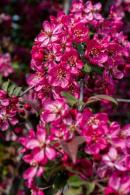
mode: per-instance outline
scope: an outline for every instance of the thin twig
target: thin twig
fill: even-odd
[[[118,98],[115,100],[118,102],[130,103],[130,99],[126,99]]]
[[[52,185],[45,187],[39,189],[44,190],[51,188],[53,186]]]
[[[80,82],[80,96],[79,101],[82,102],[83,100],[83,95],[84,91],[83,90],[84,84],[83,83],[83,79],[81,79]],[[79,108],[78,108],[80,112],[82,109],[82,105],[79,105]]]
[[[22,92],[20,96],[22,96],[35,87],[34,85],[29,87],[24,91]]]

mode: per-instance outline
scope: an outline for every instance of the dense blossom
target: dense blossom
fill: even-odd
[[[57,13],[57,17],[51,16],[49,21],[44,21],[40,32],[35,39],[32,47],[31,73],[27,74],[27,80],[28,88],[16,95],[12,94],[20,89],[14,85],[10,86],[9,81],[5,84],[5,90],[0,90],[0,126],[1,130],[0,139],[6,135],[6,141],[16,140],[20,146],[18,159],[22,161],[23,178],[25,182],[26,187],[30,189],[32,195],[57,194],[85,194],[126,195],[130,194],[130,124],[126,124],[129,120],[129,111],[127,119],[122,120],[114,115],[118,110],[120,115],[129,109],[127,101],[122,107],[118,107],[118,102],[123,101],[122,96],[126,93],[127,97],[130,98],[130,94],[128,81],[130,69],[130,44],[129,39],[124,28],[125,11],[129,13],[129,2],[126,1],[116,0],[112,6],[110,0],[110,10],[104,14],[101,3],[92,3],[92,1],[74,0],[67,16],[62,12]],[[10,56],[8,53],[0,54],[0,72],[3,79],[13,73]],[[0,15],[0,19],[5,21],[10,19],[5,15]],[[40,7],[45,7],[49,5],[41,2]],[[25,194],[21,188],[18,194]],[[31,9],[27,6],[24,13]],[[12,65],[17,69],[17,63]],[[1,182],[0,187],[6,185]],[[120,99],[115,97],[120,95]],[[15,16],[14,19],[20,19]],[[113,111],[113,106],[116,111]],[[123,121],[124,124],[119,124]]]
[[[32,51],[31,67],[33,71],[27,79],[28,84],[33,88],[33,92],[38,99],[41,106],[40,111],[40,120],[36,132],[30,128],[29,135],[21,137],[20,141],[24,147],[24,154],[23,160],[31,166],[24,172],[24,177],[27,181],[28,187],[32,189],[36,178],[46,174],[46,168],[50,160],[57,161],[65,168],[66,172],[70,171],[71,169],[79,171],[80,177],[85,179],[91,176],[94,182],[97,176],[102,182],[94,189],[96,194],[102,190],[108,195],[112,193],[117,194],[127,194],[130,192],[129,173],[129,164],[130,160],[129,149],[129,140],[130,130],[129,125],[122,127],[116,122],[110,122],[108,114],[101,112],[95,113],[90,109],[86,107],[85,102],[94,94],[107,94],[111,95],[116,94],[116,86],[120,80],[127,76],[126,69],[128,69],[130,45],[126,35],[123,34],[123,17],[119,17],[117,11],[112,6],[107,18],[103,17],[101,13],[102,8],[100,2],[94,5],[89,0],[85,4],[81,0],[73,2],[69,15],[60,12],[57,17],[50,17],[50,21],[43,21],[42,30],[35,39]],[[89,173],[79,168],[80,164],[83,168],[83,163],[90,167]],[[83,151],[84,157],[79,157]]]

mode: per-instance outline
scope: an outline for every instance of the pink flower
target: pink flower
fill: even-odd
[[[122,56],[123,52],[123,48],[121,47],[122,46],[116,43],[110,43],[107,48],[108,58],[107,64],[108,63],[110,65],[116,65],[117,66],[122,64],[123,62],[124,64],[123,58],[123,54]]]
[[[65,53],[62,58],[62,59],[66,64],[69,72],[73,74],[78,74],[81,69],[82,69],[83,65],[83,63],[80,59],[77,51],[73,49],[73,50],[68,51],[70,52],[65,52]]]
[[[104,195],[119,195],[118,192],[117,192],[113,189],[110,187],[106,187],[104,191]]]
[[[61,41],[56,44],[59,44],[61,48],[61,52],[70,51],[70,49],[72,46],[72,41],[70,36],[65,34],[65,35],[62,36],[60,40]]]
[[[11,58],[9,53],[5,53],[7,54],[0,54],[0,72],[4,77],[8,77],[13,71],[13,69],[11,65]]]
[[[37,72],[34,74],[30,74],[27,79],[27,83],[31,86],[33,87],[34,85],[35,90],[38,91],[42,89],[43,87],[43,83],[45,83],[45,81],[44,74],[41,72]]]
[[[84,23],[77,23],[74,27],[73,26],[71,30],[70,28],[70,35],[72,36],[73,42],[78,43],[82,43],[87,41],[89,36],[89,31],[87,27],[86,27]]]
[[[112,146],[109,150],[108,154],[104,155],[103,155],[102,159],[105,164],[109,167],[114,168],[114,166],[117,170],[122,171],[126,171],[127,169],[125,163],[125,157],[118,153],[117,149],[113,147]]]
[[[106,138],[106,134],[108,131],[107,122],[107,118],[105,114],[97,114],[97,115],[90,117],[83,125],[83,120],[81,123],[81,127],[83,128],[82,133],[86,141],[86,152],[90,153],[91,154],[97,154],[102,150],[106,148],[108,144]]]
[[[94,40],[89,40],[87,43],[87,48],[85,54],[86,57],[91,63],[99,66],[103,66],[104,65],[102,64],[106,62],[108,58],[106,50],[105,50],[104,46],[103,46],[96,41]]]
[[[71,9],[71,12],[75,14],[76,12],[76,14],[80,12],[82,12],[83,8],[83,1],[81,0],[78,1],[76,0],[74,1],[73,1]]]
[[[59,87],[57,86],[64,88],[66,88],[68,85],[70,81],[70,73],[67,68],[65,63],[60,63],[62,64],[58,64],[56,67],[56,65],[51,69],[50,69],[48,73],[49,75],[48,77],[50,85],[54,86],[55,88],[56,86]]]
[[[41,32],[35,40],[38,44],[39,42],[41,46],[44,47],[51,43],[55,42],[59,40],[59,35],[61,34],[62,30],[62,25],[60,24],[56,26],[52,24],[48,23],[50,22],[45,21],[43,24],[43,30],[45,30]]]
[[[0,109],[0,126],[3,131],[7,130],[9,127],[11,123],[11,125],[15,125],[19,122],[18,121],[16,117],[16,111],[14,110],[15,111],[11,110],[7,110],[7,109],[3,107],[3,108]]]
[[[97,20],[102,21],[103,19],[101,15],[100,13],[99,15],[99,13],[101,9],[101,3],[98,3],[94,5],[93,6],[91,1],[87,1],[87,3],[85,5],[85,10],[84,8],[85,15],[85,19],[89,20],[87,21]]]
[[[65,102],[61,99],[53,101],[50,101],[44,102],[44,108],[41,116],[41,120],[44,122],[50,122],[60,119],[67,113],[68,109],[68,107]]]
[[[127,195],[129,194],[130,190],[130,177],[128,176],[127,175],[127,174],[121,177],[118,173],[115,173],[110,177],[109,182],[109,186],[113,189],[120,194]]]
[[[8,106],[9,104],[9,99],[7,98],[7,94],[4,90],[0,90],[0,106]]]
[[[17,102],[18,104],[18,98],[16,97],[8,97],[7,93],[3,90],[0,90],[0,128],[4,131],[8,129],[10,125],[16,125],[18,123],[18,119],[17,119],[16,115],[18,112],[18,107]]]
[[[32,164],[33,161],[40,162],[44,162],[42,163],[46,162],[46,158],[47,159],[51,160],[55,158],[56,154],[55,150],[50,146],[50,141],[47,137],[46,132],[46,130],[39,125],[37,129],[36,135],[32,132],[33,134],[29,137],[27,137],[20,139],[22,144],[28,149],[32,150],[31,156],[26,156],[26,158],[25,160]],[[32,160],[31,158],[32,155]]]

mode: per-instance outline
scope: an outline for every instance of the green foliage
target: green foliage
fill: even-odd
[[[63,92],[62,95],[63,96],[64,96],[68,103],[72,106],[76,105],[77,104],[79,100],[74,97],[74,96],[67,92]]]
[[[78,44],[77,47],[78,53],[79,51],[80,56],[83,56],[84,54],[84,44]]]
[[[62,96],[64,96],[67,101],[67,104],[68,102],[71,106],[78,105],[83,105],[83,102],[76,98],[74,96],[67,92],[62,92]]]
[[[68,182],[67,182],[70,187],[76,188],[81,187],[81,186],[86,184],[86,181],[82,180],[79,176],[75,175],[73,176],[71,176],[68,180]]]
[[[76,188],[78,189],[73,188],[69,188],[64,194],[65,195],[81,195],[82,193],[82,188]]]
[[[92,71],[92,67],[88,64],[86,63],[84,66],[83,71],[86,73],[90,73]]]
[[[16,84],[12,83],[8,80],[9,81],[4,82],[2,86],[2,89],[7,92],[10,96],[19,96],[21,93],[22,87],[18,87]]]
[[[89,195],[94,191],[95,187],[95,183],[93,182],[86,182],[86,188],[87,186],[86,195]]]
[[[85,180],[84,180],[78,176],[76,175],[74,175],[70,177],[67,182],[69,187],[69,189],[66,194],[66,195],[70,195],[69,194],[71,195],[71,191],[72,192],[74,192],[78,194],[79,193],[81,195],[81,194],[88,195],[89,195],[94,191],[95,187],[95,183],[93,182],[89,182]]]
[[[88,102],[87,100],[86,104],[94,103],[92,102],[100,101],[104,100],[109,101],[115,104],[116,105],[118,105],[118,103],[115,98],[112,97],[107,95],[96,95],[94,96],[90,96],[92,97],[88,98]]]

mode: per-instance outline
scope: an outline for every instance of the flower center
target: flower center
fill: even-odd
[[[69,63],[71,67],[75,67],[75,60],[72,55],[68,60]]]
[[[100,52],[99,49],[95,48],[92,48],[91,52],[90,53],[90,54],[93,58],[93,56],[98,56]]]
[[[79,30],[75,30],[74,33],[79,39],[81,36],[82,31],[78,29]]]
[[[66,72],[64,70],[60,69],[57,71],[57,75],[58,79],[62,79],[66,77]]]

